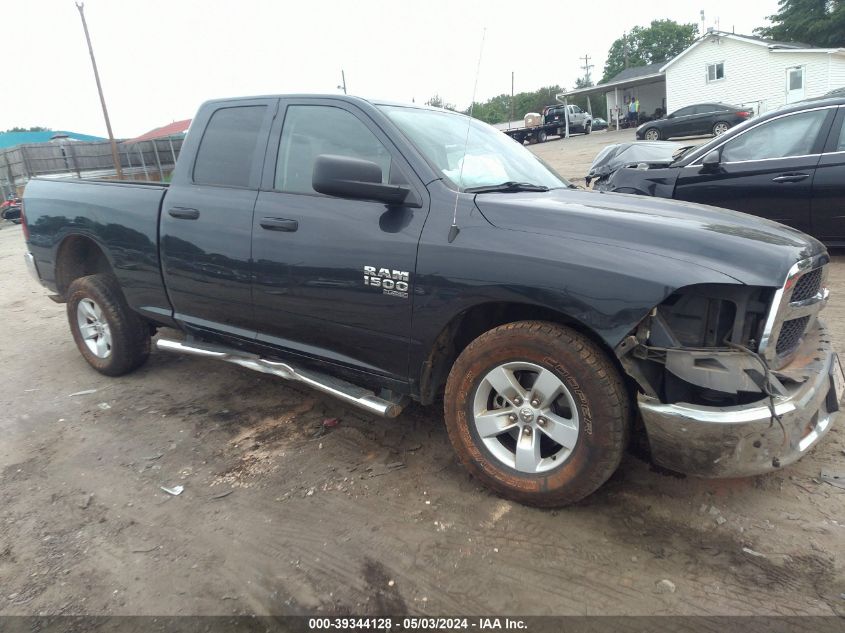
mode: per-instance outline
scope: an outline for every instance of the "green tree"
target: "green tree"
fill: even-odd
[[[424,103],[426,105],[441,108],[454,111],[457,109],[455,105],[450,103],[446,103],[439,95],[440,94],[436,94]]]
[[[648,27],[636,26],[629,32],[613,42],[608,52],[602,82],[606,82],[626,68],[639,66],[666,61],[677,55],[693,43],[697,35],[697,26],[691,23],[681,24],[669,19],[653,20]]]
[[[545,86],[533,92],[522,92],[514,95],[512,105],[510,95],[502,94],[482,102],[475,102],[472,107],[472,117],[492,124],[510,121],[512,111],[514,120],[521,120],[527,112],[541,112],[545,106],[555,104],[555,95],[563,91],[561,87],[557,85]],[[470,114],[470,108],[466,108],[464,114]]]
[[[773,24],[755,29],[754,33],[760,36],[787,42],[798,42],[821,47],[845,47],[845,0],[780,0],[778,13],[767,18]]]
[[[18,127],[17,126],[4,131],[1,133],[14,132],[31,132],[52,131],[51,128],[36,126],[30,127],[28,128]]]

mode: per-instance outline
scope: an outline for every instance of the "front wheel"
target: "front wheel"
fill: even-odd
[[[67,314],[74,341],[85,360],[100,373],[111,376],[118,376],[131,372],[146,361],[150,352],[150,331],[148,325],[134,312],[130,309],[113,274],[96,274],[77,279],[70,284],[67,294]]]
[[[712,131],[715,136],[719,136],[725,133],[730,127],[728,123],[724,122],[717,122],[713,127]]]
[[[538,143],[542,143],[546,142],[547,138],[547,133],[544,131],[540,131],[537,136]]]
[[[660,133],[658,129],[654,128],[650,128],[644,133],[644,138],[649,141],[656,141],[660,140]]]
[[[584,132],[585,135],[589,135],[591,132],[591,124],[587,124],[585,127]]]
[[[573,503],[591,494],[605,482],[618,467],[626,444],[630,413],[628,395],[617,368],[594,342],[570,329],[550,322],[526,321],[502,325],[480,336],[461,353],[450,372],[445,393],[445,418],[450,439],[465,469],[502,496],[530,505],[552,507]]]

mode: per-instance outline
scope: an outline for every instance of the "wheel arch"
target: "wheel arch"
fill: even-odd
[[[604,351],[617,367],[622,375],[626,375],[614,352],[596,332],[578,320],[562,312],[539,305],[514,302],[503,301],[479,303],[457,314],[443,327],[431,346],[419,372],[420,403],[431,405],[445,386],[451,368],[462,351],[480,335],[498,326],[519,321],[530,320],[548,321],[571,328],[587,337]]]
[[[63,238],[56,251],[55,277],[56,285],[59,294],[62,298],[66,298],[67,291],[71,283],[78,278],[99,273],[114,273],[114,268],[107,254],[107,250],[90,236],[78,234],[70,234]]]

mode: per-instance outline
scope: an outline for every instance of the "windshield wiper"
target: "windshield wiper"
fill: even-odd
[[[542,192],[549,191],[549,187],[528,183],[524,183],[513,181],[508,181],[500,184],[465,188],[464,192],[475,193],[500,192]]]

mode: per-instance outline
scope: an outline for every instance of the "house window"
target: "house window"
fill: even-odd
[[[707,79],[708,83],[725,79],[724,78],[724,62],[719,62],[721,63],[709,64],[707,67]]]

